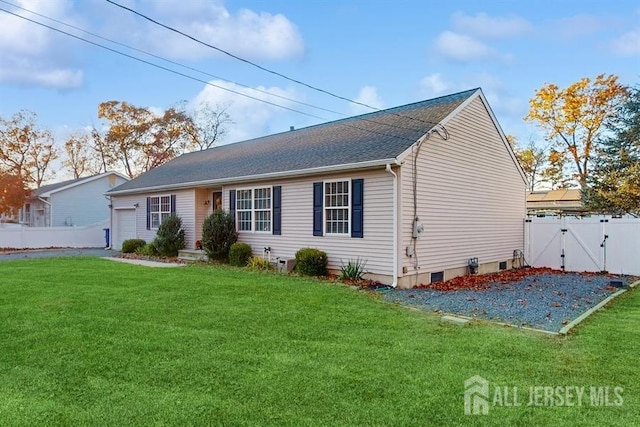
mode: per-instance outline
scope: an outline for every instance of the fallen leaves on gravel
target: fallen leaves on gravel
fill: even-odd
[[[527,276],[541,274],[565,274],[561,271],[548,268],[524,268],[520,269],[514,269],[496,273],[477,275],[460,276],[443,282],[436,282],[424,285],[420,285],[419,287],[443,291],[449,291],[462,289],[483,290],[489,288],[492,283],[497,283],[506,284],[518,281]]]

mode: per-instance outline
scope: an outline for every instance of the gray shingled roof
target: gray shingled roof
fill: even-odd
[[[467,91],[367,114],[231,144],[224,145],[206,150],[184,154],[142,175],[115,188],[109,192],[131,191],[163,186],[188,184],[292,171],[351,164],[395,158],[405,151],[419,138],[445,118],[479,89]]]
[[[73,179],[51,184],[45,185],[40,187],[32,192],[32,197],[38,197],[43,194],[72,184],[79,183],[93,177],[94,176],[84,177],[76,179]]]

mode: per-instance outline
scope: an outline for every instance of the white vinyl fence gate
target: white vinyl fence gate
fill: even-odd
[[[586,271],[593,272],[606,271],[617,274],[640,275],[640,218],[613,218],[609,216],[595,216],[586,218],[568,217],[528,217],[525,222],[525,261],[533,267],[548,267],[568,271]]]

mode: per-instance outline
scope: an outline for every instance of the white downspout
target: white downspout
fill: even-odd
[[[393,216],[393,262],[393,281],[391,285],[393,288],[397,288],[398,276],[398,230],[397,207],[397,174],[392,170],[390,162],[385,167],[386,172],[392,175],[393,179]]]

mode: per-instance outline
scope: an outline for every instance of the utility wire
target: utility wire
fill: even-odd
[[[260,93],[308,107],[349,118],[349,115],[344,113],[311,104],[281,95],[276,94],[221,77],[196,68],[185,65],[158,55],[149,52],[105,37],[73,25],[39,13],[4,0],[0,0],[0,2],[48,20],[65,26],[108,42],[149,56],[183,68],[189,70],[248,89]],[[362,117],[359,120],[365,121],[391,127],[395,127],[401,129],[407,129],[406,127],[390,123],[386,123]],[[411,129],[417,131],[418,129]]]
[[[368,108],[375,111],[382,111],[379,108],[348,98],[339,95],[288,76],[276,71],[269,69],[249,60],[236,55],[228,51],[208,43],[168,25],[162,23],[144,14],[126,6],[117,3],[111,0],[105,0],[109,3],[132,13],[140,17],[166,29],[181,35],[195,42],[215,50],[233,58],[271,74],[335,98]],[[427,121],[421,119],[390,112],[391,114],[408,119],[422,122],[437,126],[443,129],[445,136],[448,136],[446,129],[441,123]]]
[[[284,106],[230,89],[206,81],[160,65],[128,54],[98,43],[81,37],[57,28],[48,25],[15,13],[2,8],[0,10],[4,12],[41,26],[63,34],[115,53],[172,73],[230,92],[239,95],[277,107],[318,119],[323,120],[328,120],[322,117]]]
[[[269,101],[227,88],[212,83],[198,78],[131,55],[90,40],[81,37],[65,31],[34,20],[2,8],[0,8],[1,11],[30,22],[95,46],[134,60],[177,75],[226,91],[261,102],[265,103],[272,106],[324,121],[329,121],[329,119],[288,107]],[[376,131],[369,129],[363,128],[343,122],[340,125],[383,136],[408,141],[414,143],[414,140],[400,136]]]
[[[0,0],[0,2],[48,20],[65,26],[119,46],[132,50],[183,68],[200,73],[213,78],[224,81],[261,93],[288,101],[312,108],[335,114],[346,116],[346,114],[310,104],[280,95],[256,88],[212,74],[202,70],[182,64],[149,52],[111,39],[56,19],[3,0]]]

